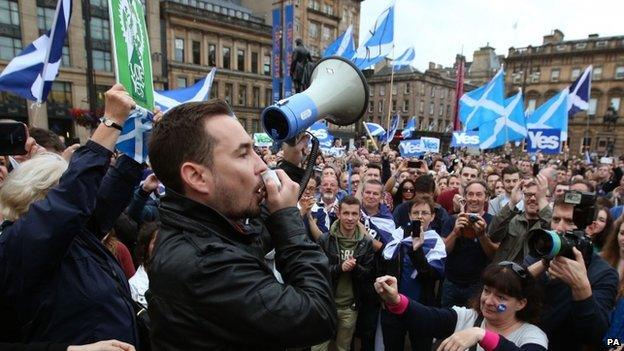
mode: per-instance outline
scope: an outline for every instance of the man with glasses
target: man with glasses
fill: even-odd
[[[513,166],[508,166],[502,170],[502,175],[503,185],[505,190],[505,194],[502,194],[493,199],[489,201],[488,211],[491,215],[496,216],[500,212],[502,208],[506,206],[510,200],[511,193],[515,186],[519,183],[520,179],[520,170]],[[522,211],[524,205],[522,200],[516,204],[519,211]]]
[[[493,262],[510,261],[521,263],[526,255],[528,255],[527,235],[530,230],[541,228],[545,229],[549,227],[552,216],[552,211],[546,196],[547,180],[541,175],[535,180],[527,181],[523,180],[517,183],[513,188],[508,202],[493,219],[489,227],[488,235],[492,242],[500,244],[493,258]],[[517,204],[524,199],[524,212],[518,209]]]

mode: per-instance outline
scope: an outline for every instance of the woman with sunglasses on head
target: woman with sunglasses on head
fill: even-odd
[[[532,324],[539,318],[541,306],[541,298],[534,279],[525,268],[513,262],[505,261],[487,266],[482,275],[483,288],[479,296],[472,303],[472,308],[457,307],[447,308],[437,308],[425,306],[398,293],[396,278],[389,276],[378,277],[375,283],[375,289],[384,301],[389,312],[397,315],[410,332],[418,335],[434,337],[443,340],[437,351],[453,351],[462,350],[509,351],[513,350],[534,351],[548,350],[548,340],[546,334],[536,326]]]

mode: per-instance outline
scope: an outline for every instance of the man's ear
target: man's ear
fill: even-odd
[[[204,195],[209,195],[214,191],[213,186],[213,174],[206,166],[192,162],[184,162],[180,169],[180,175],[184,188],[189,192]]]

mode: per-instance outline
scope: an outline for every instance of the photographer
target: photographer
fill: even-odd
[[[609,327],[609,314],[614,305],[618,282],[617,272],[592,250],[589,240],[584,238],[583,228],[575,223],[591,223],[591,221],[577,218],[581,211],[593,218],[593,212],[586,209],[577,212],[575,217],[575,205],[567,202],[565,196],[555,199],[551,224],[551,229],[560,235],[570,231],[577,231],[578,242],[571,251],[573,259],[559,255],[550,261],[529,256],[524,260],[528,263],[534,263],[528,268],[532,275],[538,278],[545,290],[545,306],[539,326],[547,333],[550,342],[549,348],[553,350],[582,350],[584,346],[603,347],[602,339]]]

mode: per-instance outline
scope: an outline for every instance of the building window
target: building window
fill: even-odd
[[[214,79],[211,87],[210,90],[210,98],[218,98],[219,96],[219,86],[218,81],[215,80]]]
[[[592,80],[600,80],[602,75],[602,71],[603,71],[602,67],[594,67],[592,71]]]
[[[69,48],[68,46],[63,46],[62,51],[62,56],[61,65],[64,67],[69,67],[71,64]]]
[[[96,17],[92,17],[90,22],[91,36],[93,39],[106,41],[110,40],[110,29],[108,20]]]
[[[223,68],[228,69],[230,69],[230,65],[231,57],[230,48],[228,47],[223,47],[222,52]]]
[[[539,70],[532,72],[530,75],[530,81],[533,83],[537,83],[541,80],[540,79],[541,72]]]
[[[560,69],[556,68],[558,69],[553,69],[551,70],[551,74],[550,81],[553,82],[557,82],[559,81],[560,73]]]
[[[446,118],[450,118],[451,112],[451,105],[448,105],[447,103],[446,108]]]
[[[111,53],[107,51],[94,50],[92,51],[93,65],[93,69],[96,70],[105,71],[109,72],[112,71]]]
[[[208,47],[208,65],[212,67],[215,67],[216,65],[216,45],[214,44],[209,44]]]
[[[617,113],[619,110],[621,98],[619,97],[614,97],[610,99],[610,103],[609,107],[613,107],[615,112]]]
[[[369,86],[369,96],[372,96],[370,97],[374,96],[375,88],[375,86]]]
[[[242,106],[246,106],[246,101],[247,93],[246,89],[247,89],[245,85],[239,85],[238,92],[238,105]]]
[[[623,79],[624,77],[624,66],[617,66],[615,72],[615,79]]]
[[[396,85],[392,85],[392,95],[397,95],[397,87]]]
[[[20,39],[17,39],[8,37],[0,36],[0,59],[5,60],[9,60],[13,59],[16,55],[20,53],[22,49],[22,44]]]
[[[421,82],[420,85],[420,94],[423,95],[425,94],[425,84]]]
[[[380,96],[385,96],[385,87],[386,86],[382,85],[380,87]]]
[[[392,112],[395,112],[397,109],[397,101],[398,100],[394,99],[392,101]]]
[[[435,86],[431,86],[431,88],[430,93],[431,91],[430,97],[433,97],[431,98],[435,97],[436,89],[436,87]]]
[[[323,6],[323,12],[329,15],[333,15],[333,6],[330,4],[324,3]]]
[[[258,108],[260,107],[260,88],[258,87],[253,87],[252,90],[253,107]]]
[[[438,116],[441,117],[443,116],[444,108],[444,107],[445,106],[441,105],[440,104],[438,112]]]
[[[94,6],[99,7],[103,9],[108,9],[108,1],[106,0],[90,0],[91,7],[92,6]]]
[[[174,60],[180,62],[184,62],[184,39],[178,38],[176,38],[174,42]]]
[[[403,103],[403,111],[406,112],[409,110],[409,100],[404,100]]]
[[[422,100],[420,101],[419,112],[422,113],[424,112],[424,101]]]
[[[226,83],[225,86],[225,90],[224,99],[227,103],[231,105],[232,104],[233,96],[233,84],[231,83]]]
[[[405,94],[409,94],[411,91],[411,83],[406,83],[405,86],[404,92]]]
[[[260,132],[260,124],[258,119],[252,119],[252,132],[257,133],[255,132]]]
[[[192,63],[197,65],[201,64],[201,43],[198,41],[192,41]]]
[[[594,116],[596,115],[597,103],[597,99],[595,98],[590,98],[588,105],[588,110],[587,114],[590,116]]]
[[[176,84],[177,88],[183,88],[187,86],[187,78],[185,77],[176,77]]]
[[[48,101],[52,102],[54,104],[58,105],[71,106],[71,83],[55,81],[52,84],[50,92],[48,97]]]
[[[273,100],[272,93],[272,89],[268,88],[266,88],[265,91],[265,107],[272,105]]]
[[[430,103],[429,111],[429,115],[432,115],[430,116],[434,115],[434,110],[435,106],[433,102]]]
[[[264,75],[269,76],[271,75],[271,56],[269,55],[264,55],[263,64],[263,73]]]
[[[309,33],[308,33],[311,38],[317,38],[318,36],[318,29],[319,25],[313,22],[310,22],[309,25]]]
[[[371,113],[374,111],[374,101],[370,100],[369,101],[368,112]]]
[[[383,100],[379,102],[378,108],[378,112],[381,113],[384,111],[384,102]]]
[[[37,6],[37,23],[40,33],[51,29],[55,13],[55,8],[49,8]]]
[[[245,69],[245,51],[242,49],[238,49],[237,52],[237,69],[240,71],[244,71]]]
[[[0,0],[0,24],[6,24],[11,25],[18,26],[20,25],[18,4],[17,1]]]
[[[536,106],[536,99],[532,98],[534,99],[529,99],[528,102],[526,111],[529,113],[531,113],[535,110]]]
[[[329,40],[332,38],[331,32],[331,28],[330,28],[326,26],[322,26],[322,40],[328,41]]]
[[[259,64],[258,60],[259,56],[257,52],[252,52],[251,55],[251,72],[257,74],[258,72],[258,64]]]
[[[580,68],[573,68],[571,72],[571,80],[575,80],[579,77],[581,72]]]

